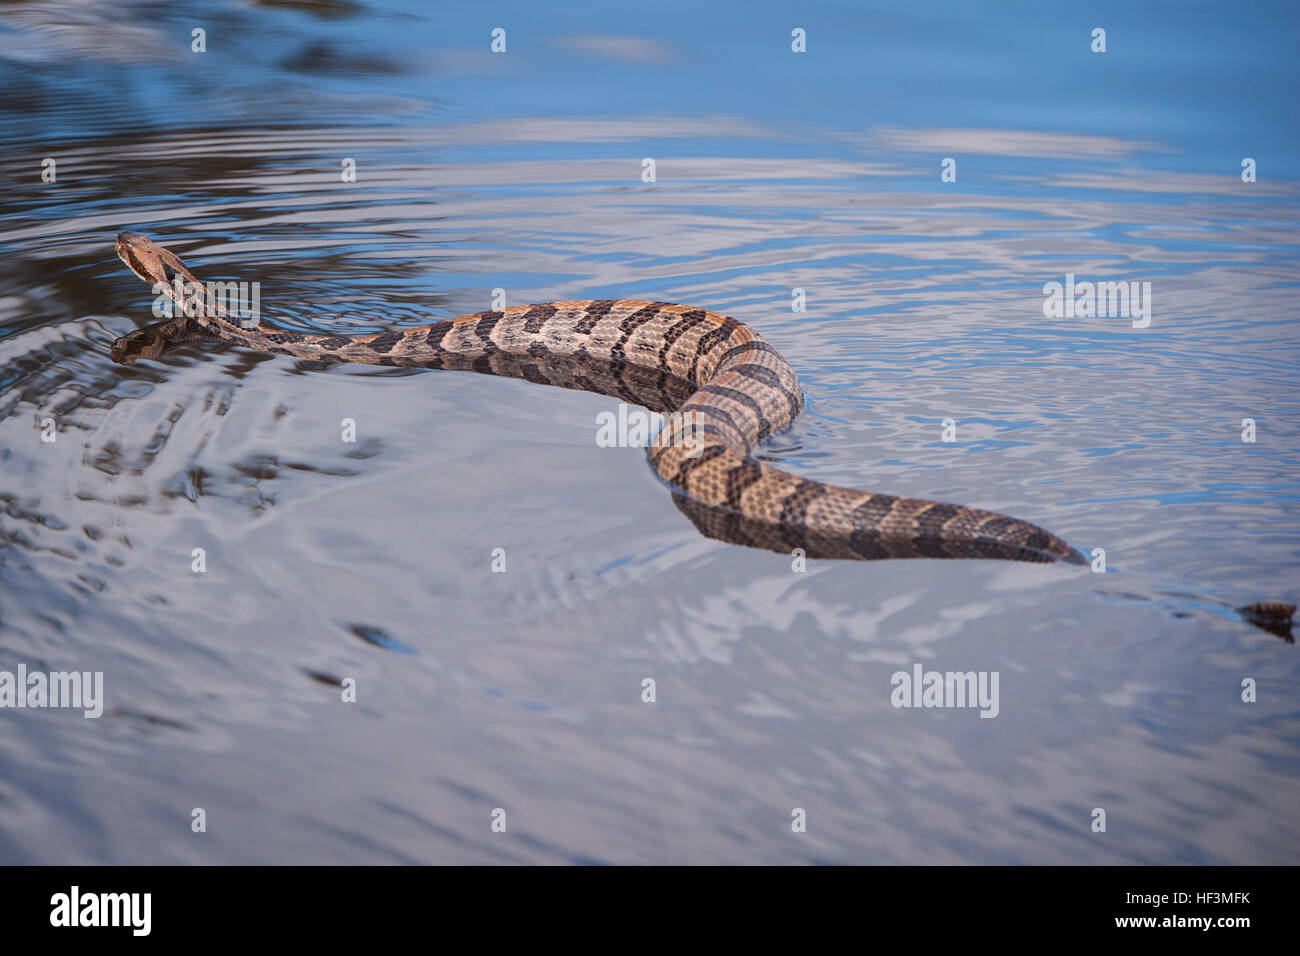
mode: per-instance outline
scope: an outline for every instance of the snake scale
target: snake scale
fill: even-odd
[[[122,363],[157,357],[174,345],[197,340],[216,340],[275,354],[316,361],[476,371],[609,395],[669,415],[647,449],[651,466],[672,491],[675,502],[704,535],[787,554],[799,547],[812,558],[994,558],[1038,562],[1084,562],[1080,553],[1058,537],[1026,521],[970,507],[843,488],[791,475],[754,458],[751,453],[766,437],[788,426],[802,410],[803,396],[792,366],[752,329],[727,315],[688,306],[641,300],[559,301],[470,314],[424,326],[359,337],[311,334],[276,328],[264,322],[247,329],[219,308],[184,310],[183,283],[202,288],[178,256],[140,234],[120,233],[116,245],[118,256],[139,278],[164,289],[182,308],[175,319],[133,332],[114,343],[112,359]]]

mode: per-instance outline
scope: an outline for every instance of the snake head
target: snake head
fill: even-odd
[[[117,235],[115,246],[119,258],[139,277],[152,285],[172,286],[178,274],[184,282],[197,284],[198,280],[192,275],[178,256],[155,243],[145,235],[129,232],[122,232]]]

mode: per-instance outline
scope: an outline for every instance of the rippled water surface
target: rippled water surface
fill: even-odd
[[[1300,537],[1300,407],[1297,402],[1300,176],[1292,5],[1113,4],[1082,15],[1044,4],[742,7],[367,3],[341,1],[154,5],[16,2],[0,9],[0,670],[103,671],[105,712],[0,709],[0,863],[532,862],[1291,863],[1300,851],[1300,674],[1294,645],[1233,613],[1255,600],[1296,600]],[[152,293],[113,255],[113,234],[127,228],[175,249],[202,278],[257,280],[267,318],[292,328],[349,335],[399,329],[494,306],[571,298],[660,298],[728,312],[758,329],[800,372],[808,408],[761,452],[787,470],[828,482],[1004,510],[1105,554],[1107,571],[986,561],[793,562],[700,536],[634,449],[599,446],[596,418],[617,400],[487,376],[319,364],[207,344],[124,368],[108,360],[113,339],[151,322]],[[912,668],[999,673],[1000,712],[892,707],[891,674]],[[1044,316],[1044,283],[1089,280],[1150,282],[1152,321]],[[1090,29],[1107,28],[1108,52],[1090,53]],[[807,30],[807,53],[791,51],[792,28]],[[807,811],[807,833],[791,832],[792,809]]]

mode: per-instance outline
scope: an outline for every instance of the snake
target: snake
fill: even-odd
[[[250,328],[221,305],[194,293],[203,286],[177,255],[140,233],[122,232],[116,238],[117,255],[133,273],[174,302],[173,319],[125,335],[112,346],[112,360],[124,364],[156,358],[180,344],[210,340],[315,362],[469,371],[594,392],[648,408],[663,424],[647,444],[649,465],[670,490],[679,509],[708,537],[761,549],[829,559],[988,558],[1043,563],[1087,563],[1081,553],[1058,536],[1018,518],[963,505],[851,489],[793,475],[755,457],[754,450],[770,436],[789,427],[804,407],[804,394],[792,365],[750,326],[718,312],[685,305],[637,299],[555,301],[472,313],[423,325],[362,336],[316,334],[280,328],[258,318]]]

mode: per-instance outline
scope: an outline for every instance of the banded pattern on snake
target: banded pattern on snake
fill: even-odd
[[[703,534],[727,541],[784,553],[800,547],[811,558],[994,558],[1025,561],[1085,563],[1080,553],[1053,534],[1019,519],[970,507],[854,490],[797,477],[755,459],[750,453],[768,436],[788,426],[803,408],[802,390],[790,364],[752,329],[727,315],[688,306],[640,300],[584,300],[552,302],[476,313],[423,326],[362,337],[307,334],[262,324],[245,329],[219,309],[204,309],[128,334],[114,343],[112,358],[122,363],[157,357],[178,344],[206,338],[308,360],[472,371],[597,392],[670,414],[647,451],[652,468],[669,485],[676,503]],[[139,278],[162,287],[183,307],[175,282],[200,284],[177,256],[141,234],[120,233],[116,245],[119,257]]]

